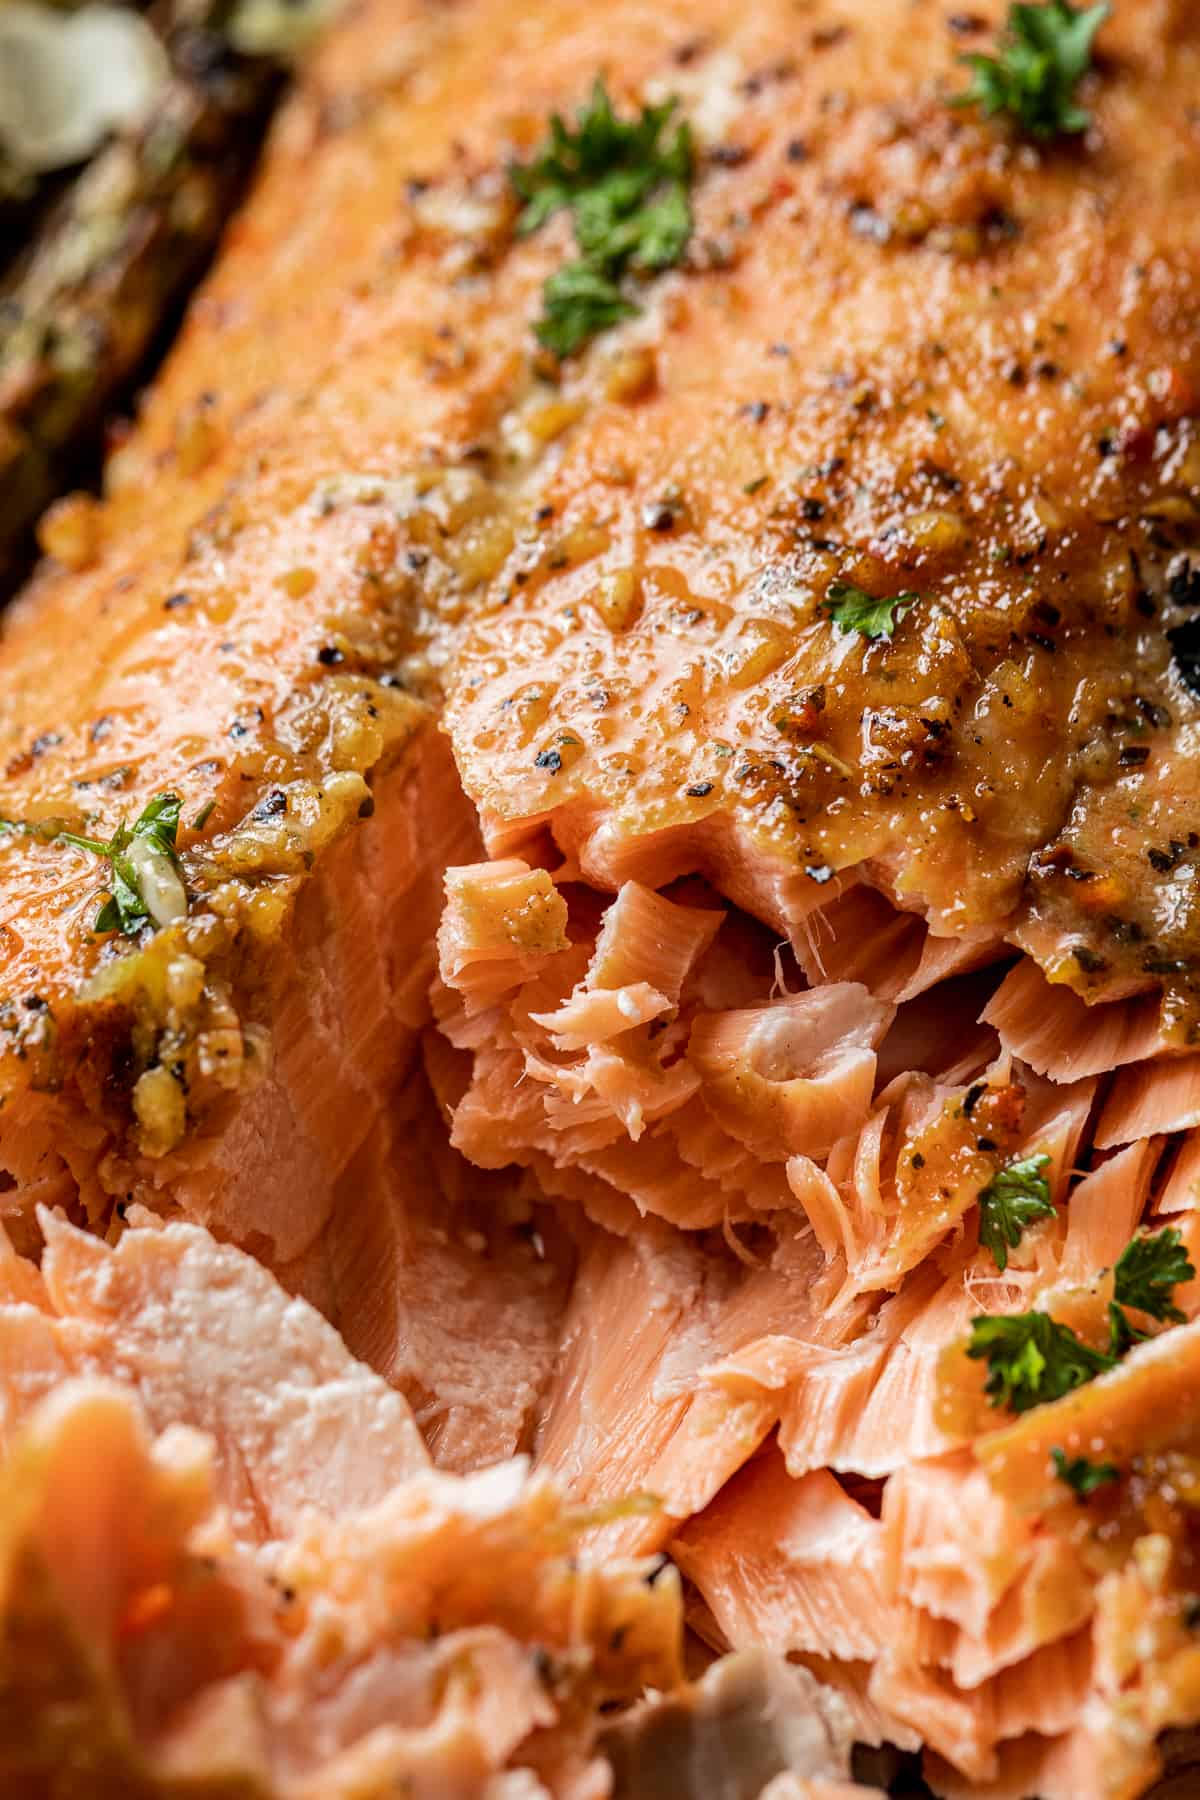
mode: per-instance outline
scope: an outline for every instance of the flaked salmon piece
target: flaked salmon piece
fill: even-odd
[[[926,1744],[974,1781],[987,1782],[999,1772],[996,1745],[1032,1732],[1048,1738],[1066,1733],[1079,1722],[1088,1696],[1092,1661],[1090,1637],[1086,1632],[1041,1647],[1028,1658],[971,1690],[958,1690],[945,1674],[903,1662],[886,1649],[873,1667],[869,1690],[882,1711],[903,1720]]]
[[[540,1396],[556,1359],[575,1250],[527,1176],[485,1173],[466,1164],[450,1147],[422,1078],[413,1078],[393,1105],[387,1126],[356,1157],[338,1207],[304,1257],[275,1269],[283,1285],[312,1302],[339,1331],[348,1349],[405,1394],[439,1467],[465,1472],[530,1448]]]
[[[1163,1215],[1195,1210],[1200,1203],[1200,1133],[1192,1130],[1184,1139],[1155,1199],[1155,1210]]]
[[[774,1248],[750,1263],[681,1240],[649,1223],[627,1240],[594,1233],[584,1244],[563,1337],[564,1349],[546,1398],[536,1460],[566,1480],[570,1493],[588,1501],[644,1490],[660,1498],[659,1513],[619,1527],[620,1542],[665,1542],[677,1524],[701,1511],[772,1430],[797,1371],[821,1360],[864,1328],[867,1313],[862,1306],[831,1316],[822,1305],[817,1285],[821,1257],[809,1234],[781,1235]]]
[[[897,1472],[885,1486],[881,1518],[884,1587],[888,1596],[953,1623],[970,1636],[981,1637],[996,1606],[1025,1567],[1032,1545],[1032,1528],[992,1487],[985,1474],[965,1452],[913,1463]]]
[[[805,916],[793,948],[810,982],[847,981],[863,983],[875,997],[900,1004],[953,977],[983,967],[1004,954],[1003,938],[985,928],[952,937],[935,937],[919,913],[898,910],[880,890],[862,881],[844,882],[837,898]]]
[[[875,1050],[891,1021],[893,1010],[857,983],[839,983],[751,1008],[695,1016],[688,1041],[688,1059],[702,1079],[704,1104],[729,1134],[769,1161],[800,1153],[821,1160],[837,1140],[864,1123],[875,1087]]]
[[[778,1449],[770,1445],[727,1483],[706,1509],[686,1524],[671,1542],[671,1553],[686,1578],[698,1588],[727,1645],[736,1650],[759,1644],[782,1654],[805,1653],[847,1660],[871,1660],[881,1653],[896,1625],[883,1585],[883,1553],[880,1523],[846,1493],[835,1477],[824,1469],[793,1480]]]
[[[711,1269],[690,1247],[646,1230],[629,1241],[596,1233],[584,1245],[563,1332],[562,1350],[545,1403],[537,1446],[537,1466],[554,1472],[576,1499],[592,1503],[630,1493],[653,1495],[658,1503],[649,1515],[613,1526],[605,1538],[658,1546],[668,1539],[676,1523],[702,1508],[759,1445],[774,1421],[774,1407],[769,1395],[733,1403],[697,1390],[695,1375],[710,1345],[706,1311],[721,1302],[735,1277],[732,1270]]]
[[[695,905],[681,906],[637,882],[626,882],[604,915],[585,980],[587,989],[605,992],[623,989],[642,980],[664,994],[673,1006],[678,1006],[684,985],[725,921],[725,909],[707,910]]]
[[[943,1667],[957,1688],[971,1690],[1001,1671],[1018,1664],[1044,1644],[1069,1636],[1089,1621],[1094,1605],[1094,1579],[1069,1538],[1041,1531],[994,1490],[972,1456],[960,1453],[931,1462],[912,1464],[895,1474],[884,1489],[882,1512],[885,1591],[901,1609],[892,1645],[908,1662]]]
[[[678,1585],[668,1576],[648,1586],[644,1562],[585,1567],[568,1554],[575,1527],[546,1480],[527,1480],[520,1461],[465,1479],[421,1472],[336,1523],[310,1509],[270,1551],[231,1544],[213,1504],[211,1444],[203,1434],[176,1425],[153,1441],[129,1389],[88,1380],[67,1382],[32,1413],[0,1482],[0,1661],[9,1704],[0,1723],[0,1787],[7,1794],[48,1791],[83,1756],[92,1796],[246,1793],[262,1800],[381,1800],[399,1785],[426,1800],[494,1800],[493,1775],[507,1767],[527,1769],[534,1784],[523,1792],[571,1799],[605,1790],[605,1765],[594,1752],[601,1704],[679,1681]]]
[[[429,1461],[413,1416],[403,1397],[350,1355],[337,1333],[303,1300],[290,1298],[258,1263],[231,1246],[219,1244],[202,1228],[181,1223],[157,1226],[150,1217],[125,1231],[113,1247],[54,1216],[41,1214],[45,1248],[33,1296],[30,1264],[6,1249],[0,1269],[0,1368],[5,1446],[11,1446],[32,1406],[72,1375],[101,1375],[129,1386],[157,1430],[179,1421],[212,1434],[219,1491],[238,1536],[250,1542],[282,1537],[307,1508],[336,1509],[370,1504]]]
[[[1011,970],[984,1009],[981,1019],[996,1028],[1005,1047],[1041,1074],[1062,1083],[1101,1074],[1124,1065],[1138,1063],[1172,1049],[1171,1040],[1161,1025],[1159,1000],[1153,994],[1089,1006],[1068,987],[1050,983],[1032,959],[1024,958]]]
[[[963,1328],[970,1310],[960,1280],[943,1285],[933,1269],[921,1272],[871,1318],[865,1298],[835,1311],[825,1309],[802,1329],[783,1312],[763,1320],[763,1333],[730,1350],[706,1372],[708,1382],[726,1387],[732,1395],[774,1394],[780,1441],[791,1474],[798,1477],[823,1467],[872,1476],[884,1476],[911,1456],[936,1454],[955,1440],[944,1432],[923,1403],[934,1388],[938,1358]]]
[[[1133,1143],[1093,1169],[1071,1190],[1066,1210],[1067,1231],[1055,1279],[1064,1283],[1087,1283],[1098,1270],[1112,1266],[1132,1237],[1146,1209],[1152,1178],[1162,1150],[1162,1139],[1151,1137]]]
[[[442,931],[443,969],[433,1000],[439,1028],[456,1049],[472,1053],[466,1085],[441,1094],[452,1110],[452,1142],[485,1168],[515,1162],[533,1168],[548,1192],[575,1195],[582,1172],[639,1207],[695,1229],[795,1205],[780,1164],[800,1145],[822,1156],[837,1137],[865,1120],[874,1085],[875,1049],[892,1012],[854,984],[839,984],[718,1012],[697,1008],[696,999],[707,987],[703,964],[724,916],[627,883],[599,920],[588,954],[566,931],[535,953],[513,949],[505,925],[486,913],[490,895],[502,910],[517,892],[547,894],[545,870],[525,871],[512,861],[451,872]],[[615,1218],[602,1191],[587,1209],[602,1224]],[[469,971],[487,964],[486,990]]]
[[[516,858],[446,870],[447,901],[438,926],[438,949],[442,978],[448,985],[486,1001],[496,998],[539,968],[542,959],[568,947],[566,902],[545,870],[531,869]]]
[[[1136,1800],[1152,1790],[1162,1767],[1162,1758],[1145,1744],[1124,1742],[1119,1730],[1106,1731],[1101,1722],[1086,1721],[1061,1737],[1049,1738],[1032,1734],[997,1747],[995,1777],[982,1782],[966,1777],[935,1753],[925,1758],[924,1773],[938,1800],[1026,1800],[1033,1793],[1041,1800],[1077,1800],[1080,1795],[1096,1796],[1098,1800]]]
[[[1200,1124],[1200,1057],[1191,1056],[1136,1064],[1118,1071],[1096,1128],[1095,1141],[1099,1148],[1110,1148],[1159,1133],[1190,1130]]]

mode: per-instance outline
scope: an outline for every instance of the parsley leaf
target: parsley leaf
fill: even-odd
[[[1049,1165],[1050,1157],[1044,1152],[1010,1162],[993,1176],[977,1197],[980,1209],[979,1242],[990,1251],[1000,1272],[1006,1269],[1009,1249],[1019,1246],[1025,1227],[1043,1217],[1053,1216],[1054,1209],[1047,1180],[1041,1171]]]
[[[186,898],[179,880],[176,840],[181,808],[180,796],[170,791],[152,799],[130,828],[122,822],[106,845],[62,833],[64,839],[106,857],[111,867],[111,894],[98,913],[93,929],[99,934],[116,930],[133,936],[145,924],[166,922],[160,895],[149,890],[152,881],[159,890],[167,880],[178,893],[171,892],[169,912],[177,915],[180,894],[186,911]]]
[[[920,596],[909,591],[889,598],[877,598],[849,583],[835,581],[830,584],[822,606],[842,632],[856,631],[871,640],[892,637],[897,623],[918,603]]]
[[[967,1356],[988,1361],[989,1374],[984,1390],[993,1405],[1021,1413],[1037,1405],[1060,1398],[1114,1366],[1115,1358],[1087,1346],[1071,1329],[1055,1321],[1049,1314],[1036,1310],[1017,1315],[977,1316],[973,1321]]]
[[[148,921],[160,925],[186,914],[187,896],[180,876],[176,840],[182,802],[177,794],[168,791],[151,799],[131,827],[121,823],[108,841],[87,837],[51,821],[29,824],[0,818],[0,829],[25,833],[46,842],[65,843],[105,859],[110,863],[110,897],[102,906],[92,927],[98,934],[117,930],[132,936]]]
[[[997,46],[998,55],[971,54],[961,59],[974,72],[971,88],[955,98],[956,105],[979,105],[987,117],[1008,112],[1032,135],[1043,138],[1082,132],[1090,122],[1090,115],[1074,103],[1074,88],[1090,67],[1093,39],[1111,10],[1106,1],[1077,11],[1067,0],[1046,0],[1045,4],[1011,4],[1005,33]]]
[[[561,358],[637,309],[617,285],[628,269],[651,271],[671,267],[681,259],[693,229],[688,190],[694,170],[690,129],[685,122],[668,132],[678,101],[643,108],[639,118],[623,119],[616,112],[602,80],[596,80],[589,102],[578,112],[574,130],[557,113],[551,117],[548,140],[530,163],[510,165],[510,182],[523,203],[517,229],[527,236],[563,207],[570,209],[581,257],[550,276],[543,290],[544,312],[535,329],[541,342]]]
[[[1020,1413],[1044,1402],[1054,1400],[1118,1365],[1123,1355],[1149,1335],[1131,1325],[1123,1307],[1130,1306],[1162,1322],[1183,1322],[1186,1316],[1171,1300],[1175,1285],[1193,1278],[1196,1273],[1177,1229],[1169,1227],[1152,1236],[1137,1236],[1126,1246],[1114,1269],[1114,1299],[1109,1305],[1110,1344],[1107,1352],[1093,1350],[1069,1328],[1039,1310],[1016,1315],[978,1316],[973,1320],[966,1355],[987,1360],[989,1373],[984,1390],[993,1405]]]
[[[1138,1236],[1131,1240],[1116,1263],[1114,1273],[1114,1301],[1117,1307],[1133,1307],[1160,1321],[1184,1322],[1185,1314],[1172,1302],[1172,1291],[1176,1285],[1193,1279],[1196,1273],[1177,1229],[1167,1228],[1152,1236]]]
[[[1055,1476],[1070,1487],[1080,1502],[1084,1501],[1099,1488],[1118,1480],[1120,1472],[1113,1463],[1093,1463],[1085,1457],[1068,1459],[1061,1447],[1053,1447],[1051,1453]]]
[[[543,291],[544,312],[536,327],[539,341],[561,358],[567,356],[601,331],[636,312],[636,308],[624,298],[618,286],[607,276],[582,261],[559,268],[545,283]]]

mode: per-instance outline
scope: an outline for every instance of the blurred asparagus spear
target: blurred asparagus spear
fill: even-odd
[[[261,31],[253,53],[239,49],[241,14],[219,0],[172,0],[169,13],[149,16],[161,48],[157,76],[151,50],[143,68],[106,69],[99,108],[114,107],[122,89],[142,83],[134,124],[99,118],[100,147],[77,173],[58,179],[59,189],[37,214],[31,236],[0,271],[0,598],[10,591],[30,561],[33,523],[49,501],[95,463],[106,413],[130,391],[205,266],[247,175],[285,74],[288,44],[280,31]],[[32,118],[23,144],[45,142],[44,161],[81,154],[80,106],[77,91],[56,122],[53,104]],[[88,6],[54,20],[78,30],[90,15],[119,9]],[[0,80],[0,121],[14,117],[10,80],[7,114]],[[284,10],[296,20],[309,17],[311,6]],[[0,127],[0,154],[14,160]],[[13,233],[6,228],[0,243],[11,245]],[[128,8],[141,32],[147,24]]]

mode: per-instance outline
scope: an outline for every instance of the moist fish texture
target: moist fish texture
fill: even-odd
[[[1138,1800],[1200,1722],[1200,1445],[1195,1426],[1198,1260],[1196,608],[1200,603],[1200,232],[1193,207],[1200,30],[1183,0],[1120,5],[1105,19],[1036,7],[1036,29],[1096,33],[1075,97],[1087,129],[1044,138],[958,99],[1005,40],[1004,9],[845,3],[365,1],[335,22],[280,116],[258,181],[129,440],[111,459],[86,567],[44,564],[5,620],[0,650],[0,1128],[3,1609],[15,1706],[3,1772],[14,1795],[45,1791],[84,1749],[121,1793],[478,1794],[490,1800],[674,1793],[702,1767],[736,1800],[840,1792],[853,1740],[920,1763],[933,1794]],[[530,228],[518,195],[557,115],[563,157],[582,116],[606,118],[599,76],[620,121],[675,100],[674,255],[625,269],[600,331],[559,357],[536,334],[587,231],[624,205],[619,184]],[[180,802],[174,848],[145,836],[169,794]],[[134,1522],[162,1520],[148,1574]]]

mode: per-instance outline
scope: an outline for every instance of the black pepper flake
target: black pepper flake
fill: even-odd
[[[1168,873],[1176,866],[1184,850],[1184,846],[1176,840],[1172,840],[1168,851],[1154,847],[1148,848],[1146,854],[1151,865],[1158,873]]]
[[[976,1148],[981,1152],[988,1153],[995,1152],[999,1147],[997,1141],[987,1136],[980,1136],[976,1141]]]
[[[801,500],[800,507],[801,517],[810,522],[816,522],[823,518],[826,510],[824,502],[814,497],[805,497]]]
[[[1150,747],[1146,745],[1126,745],[1121,748],[1118,758],[1119,765],[1125,767],[1139,766],[1144,764],[1148,761],[1150,754]]]
[[[344,653],[336,646],[327,644],[320,647],[317,653],[317,660],[321,665],[330,667],[339,665],[345,661]]]
[[[546,522],[553,518],[555,513],[555,506],[551,503],[545,503],[538,506],[535,512],[534,517],[537,522],[542,523]]]
[[[751,152],[747,146],[736,144],[714,146],[708,153],[708,159],[715,166],[727,168],[737,168],[749,159]]]
[[[805,875],[819,885],[824,885],[833,879],[835,871],[830,865],[805,865],[804,870]]]
[[[802,138],[794,137],[787,144],[785,154],[788,161],[794,164],[799,164],[807,161],[810,154],[808,145]]]
[[[919,1170],[925,1167],[926,1160],[923,1154],[919,1152],[914,1152],[910,1159],[910,1165],[915,1170]]]
[[[648,504],[643,508],[642,517],[643,524],[647,529],[664,533],[673,530],[677,522],[678,515],[676,507],[669,502],[661,501]]]
[[[535,767],[556,773],[562,769],[562,758],[560,753],[555,747],[539,752],[535,759]]]
[[[1168,597],[1174,605],[1191,608],[1200,608],[1200,559],[1194,562],[1185,556],[1172,563],[1168,571],[1167,584]]]
[[[750,418],[755,424],[764,422],[770,411],[769,403],[762,400],[758,400],[743,405],[738,409],[741,415]]]
[[[1081,944],[1075,944],[1070,947],[1070,952],[1073,958],[1086,973],[1095,974],[1101,973],[1109,966],[1106,958],[1094,951],[1088,946]]]
[[[168,596],[163,603],[163,609],[169,611],[179,610],[191,604],[191,596],[186,592],[181,591]]]
[[[30,747],[30,756],[35,761],[47,751],[63,743],[62,734],[54,731],[48,731],[38,735],[33,741]]]
[[[964,36],[977,34],[986,29],[987,21],[979,15],[961,12],[950,14],[947,19],[948,29],[956,35]]]
[[[686,790],[687,796],[698,798],[707,797],[713,790],[713,783],[709,781],[703,781],[690,786]]]
[[[971,1086],[963,1099],[962,1110],[966,1117],[971,1117],[980,1099],[986,1091],[986,1083],[976,1083]]]
[[[103,715],[92,723],[89,735],[92,742],[97,743],[102,741],[110,735],[114,724],[112,717],[108,715]]]
[[[286,794],[282,789],[274,788],[267,793],[253,809],[251,816],[256,821],[265,822],[286,812],[288,803]]]

